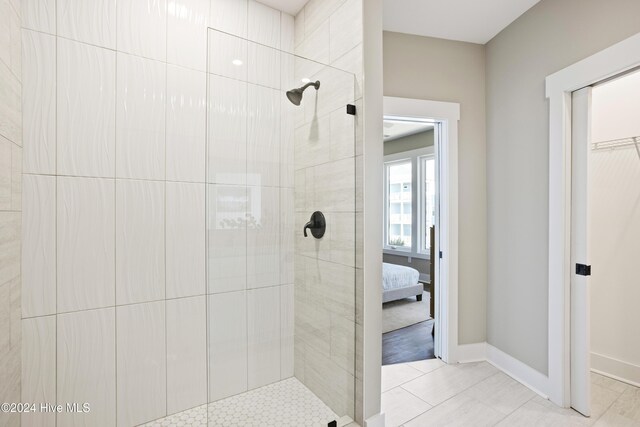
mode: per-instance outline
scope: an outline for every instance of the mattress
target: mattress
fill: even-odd
[[[409,267],[386,263],[383,263],[383,281],[382,285],[383,291],[390,291],[396,289],[400,289],[414,286],[418,283],[419,277],[419,273],[416,269]]]

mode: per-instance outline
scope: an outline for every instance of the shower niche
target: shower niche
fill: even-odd
[[[277,421],[283,425],[305,425],[305,417],[321,418],[323,425],[343,417],[355,419],[356,347],[356,246],[355,117],[346,113],[345,106],[355,101],[355,75],[260,43],[209,28],[207,48],[206,235],[208,418],[209,425],[224,425],[226,413],[246,414],[267,423],[269,408],[279,415],[293,404],[303,408]],[[310,216],[318,210],[324,214],[325,230],[321,238],[304,238]]]

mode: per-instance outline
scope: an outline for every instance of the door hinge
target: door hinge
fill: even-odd
[[[439,258],[442,259],[443,257],[443,252],[441,251],[439,251]]]
[[[577,263],[576,266],[576,273],[577,275],[586,276],[590,276],[591,274],[591,266],[589,265],[581,264]]]

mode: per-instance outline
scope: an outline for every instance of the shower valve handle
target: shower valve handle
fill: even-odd
[[[305,224],[303,231],[304,237],[308,237],[307,230],[308,228],[314,237],[318,239],[322,238],[325,233],[326,227],[326,221],[323,213],[319,211],[315,211],[311,216],[310,221]]]

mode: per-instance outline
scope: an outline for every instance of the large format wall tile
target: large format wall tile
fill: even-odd
[[[11,168],[12,159],[11,154],[13,143],[0,135],[0,211],[11,210],[11,205],[12,193],[11,189],[12,183],[12,166]]]
[[[205,217],[205,184],[178,183],[166,182],[166,189],[166,252],[167,298],[172,298],[196,295],[203,295],[205,291],[205,244],[206,240]]]
[[[208,31],[208,45],[209,53],[208,73],[210,73],[243,81],[247,81],[247,66],[248,42],[244,39],[228,34],[213,30]]]
[[[329,50],[330,42],[330,28],[329,21],[325,21],[313,30],[296,48],[296,54],[300,56],[317,62],[323,64],[328,64],[330,60],[330,54]],[[306,10],[305,12],[305,20],[306,18]]]
[[[63,175],[107,177],[114,177],[115,145],[115,52],[108,50],[60,38],[58,42],[57,99],[57,173]]]
[[[20,276],[21,252],[21,212],[0,211],[0,283],[6,283]]]
[[[280,107],[282,95],[280,91],[260,86],[249,84],[247,106],[250,113],[248,119],[247,150],[247,177],[249,185],[278,186],[280,179],[279,168],[280,146]]]
[[[166,59],[167,21],[167,0],[117,0],[117,50],[148,58],[164,61]]]
[[[247,116],[247,83],[209,74],[209,98],[210,106],[208,122],[208,139],[209,149],[208,182],[223,184],[246,184]]]
[[[25,175],[23,184],[24,206],[23,214],[22,275],[22,317],[28,317],[40,316],[56,313],[56,178],[51,176]]]
[[[247,283],[247,188],[242,186],[208,185],[207,237],[208,253],[208,293],[215,293],[226,292],[246,289]]]
[[[20,5],[11,0],[4,0],[0,5],[0,25],[3,30],[0,36],[0,60],[9,67],[12,73],[21,81],[21,30]]]
[[[280,186],[283,187],[293,188],[295,183],[294,178],[295,165],[294,160],[294,148],[295,126],[294,116],[296,112],[295,110],[297,107],[290,103],[283,93],[281,97],[281,115],[280,119],[281,125],[280,152]],[[283,92],[288,90],[291,86],[283,86]],[[283,55],[285,58],[287,55]]]
[[[81,0],[57,0],[57,33],[59,36],[107,48],[115,49],[116,43],[116,0],[95,0],[91,1]]]
[[[164,299],[165,295],[165,190],[163,182],[128,180],[116,180],[116,303],[119,305]]]
[[[56,0],[21,0],[21,11],[22,27],[31,29],[51,34],[56,34]]]
[[[0,62],[0,135],[21,146],[22,145],[21,94],[21,82],[4,63]]]
[[[211,0],[210,21],[210,26],[216,30],[228,33],[245,38],[247,37],[247,17],[248,9],[247,0]]]
[[[0,357],[4,361],[11,348],[11,282],[0,285]],[[4,371],[2,375],[4,376]]]
[[[305,122],[308,123],[312,121],[338,110],[344,112],[345,104],[354,103],[355,97],[355,78],[353,74],[330,67],[324,67],[310,76],[311,80],[321,80],[321,89],[317,91],[305,92]]]
[[[331,56],[330,61],[332,62],[339,58],[362,42],[362,0],[347,0],[331,15],[330,22],[330,52]]]
[[[208,312],[209,354],[209,400],[214,401],[240,393],[247,390],[247,322],[246,291],[239,291],[213,295],[209,296]]]
[[[248,82],[277,89],[280,89],[281,54],[278,50],[256,43],[248,43],[248,75],[247,73]]]
[[[316,120],[304,124],[295,129],[294,138],[294,145],[293,149],[294,153],[295,169],[301,169],[326,163],[331,160],[331,124],[330,115],[325,115]]]
[[[355,402],[355,377],[343,369],[329,358],[322,354],[309,351],[305,353],[305,385],[338,414],[345,414],[354,418]]]
[[[311,0],[304,6],[304,35],[308,37],[320,26],[324,23],[329,21],[330,16],[333,14],[344,1],[345,0]]]
[[[206,149],[206,74],[180,67],[167,65],[167,90],[168,108],[167,115],[166,144],[167,180],[174,181],[205,182]]]
[[[12,147],[16,145],[1,135],[0,136],[0,211],[7,211],[11,210],[12,200]]]
[[[57,321],[57,399],[60,404],[90,402],[90,412],[86,413],[64,412],[58,415],[57,421],[58,425],[71,426],[114,426],[116,419],[116,383],[115,308],[106,308],[59,315]]]
[[[56,37],[42,33],[24,29],[22,33],[22,89],[23,119],[24,173],[56,174]]]
[[[248,39],[252,41],[278,49],[280,48],[280,11],[267,6],[254,0],[249,0],[248,9]]]
[[[207,29],[209,18],[209,0],[175,0],[168,3],[167,38],[167,62],[202,71],[206,71],[207,40]]]
[[[59,313],[63,312],[111,306],[115,304],[115,264],[114,260],[115,242],[115,186],[113,180],[89,178],[57,177],[57,304]]]
[[[48,316],[22,320],[22,327],[22,369],[21,402],[27,402],[56,404],[56,316]],[[56,414],[44,412],[22,413],[22,426],[28,427],[35,426],[51,426],[55,425]]]
[[[117,367],[117,425],[136,425],[166,416],[166,353],[165,330],[165,302],[148,303],[116,307]]]
[[[248,291],[248,299],[247,303],[248,315],[248,383],[249,389],[257,388],[280,380],[281,354],[281,345],[280,338],[281,332],[280,297],[280,287],[276,286],[267,288]]]
[[[318,166],[314,168],[315,180],[314,197],[319,210],[323,210],[337,212],[353,212],[355,209],[355,179],[346,179],[343,177],[354,177],[355,169],[355,160],[351,158],[328,163]]]
[[[275,187],[265,187],[249,186],[247,189],[248,193],[247,238],[247,288],[255,288],[276,285],[280,284],[280,220],[279,189]]]
[[[22,211],[22,174],[23,152],[23,148],[15,144],[11,144],[11,210],[16,211]]]
[[[283,52],[294,53],[294,44],[295,22],[294,17],[286,13],[282,12],[281,15],[280,47]]]
[[[294,190],[290,188],[281,188],[280,191],[280,247],[280,284],[289,284],[294,283],[294,253],[295,234],[294,230],[295,224]]]
[[[128,178],[161,180],[165,178],[165,153],[166,65],[160,62],[126,54],[118,53],[117,68],[117,86],[116,173],[118,178]]]
[[[294,284],[280,286],[280,312],[281,342],[281,351],[280,374],[282,380],[294,376],[294,339],[295,335],[294,326]]]
[[[199,297],[174,299],[167,301],[167,408],[169,414],[175,413],[207,403],[207,348],[206,325],[206,296]]]

